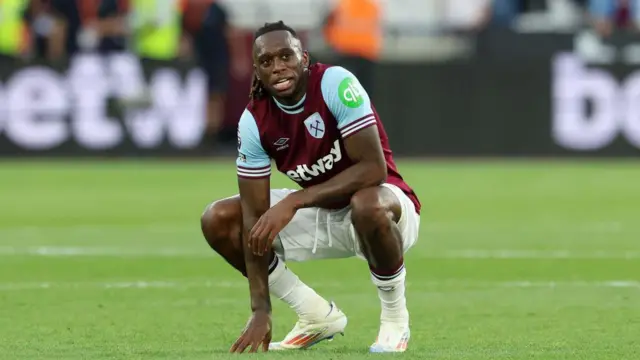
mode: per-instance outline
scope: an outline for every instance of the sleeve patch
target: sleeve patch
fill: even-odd
[[[326,70],[323,76],[322,83],[322,94],[326,104],[337,121],[339,129],[343,138],[352,135],[361,130],[376,123],[377,121],[372,108],[369,96],[358,80],[356,76],[343,67],[335,66]]]
[[[341,101],[344,105],[350,108],[358,108],[364,104],[363,89],[355,83],[354,78],[350,77],[345,77],[340,83],[338,90],[338,94]]]

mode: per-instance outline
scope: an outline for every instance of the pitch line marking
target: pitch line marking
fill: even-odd
[[[90,256],[115,257],[216,257],[215,253],[203,244],[201,248],[135,246],[129,247],[65,246],[56,245],[48,246],[0,246],[0,257],[17,256],[58,257],[79,257]],[[626,259],[631,260],[640,259],[640,251],[628,251],[622,250],[618,251],[602,250],[581,251],[561,250],[532,250],[498,249],[489,250],[475,249],[461,249],[457,250],[434,251],[422,250],[419,257],[429,259]]]
[[[10,282],[0,283],[0,291],[41,290],[70,289],[176,289],[201,288],[233,288],[242,289],[246,287],[246,282],[204,281],[166,281],[158,280],[152,281],[140,280],[138,281],[91,282]],[[500,288],[560,288],[575,287],[598,288],[629,288],[640,289],[640,281],[628,280],[611,280],[607,281],[512,281],[502,282],[436,281],[418,282],[413,286],[424,287],[448,287],[487,288],[491,289]],[[314,287],[343,287],[343,283],[318,283]]]

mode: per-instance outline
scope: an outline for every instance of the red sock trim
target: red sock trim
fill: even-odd
[[[370,265],[370,270],[373,275],[378,278],[384,280],[396,277],[404,268],[404,261],[402,257],[398,264],[393,267],[389,268],[376,268]]]

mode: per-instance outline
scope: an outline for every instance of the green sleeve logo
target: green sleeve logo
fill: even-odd
[[[352,108],[356,108],[362,105],[364,101],[362,94],[362,90],[358,83],[351,77],[347,77],[341,81],[338,91],[341,102],[348,107]]]

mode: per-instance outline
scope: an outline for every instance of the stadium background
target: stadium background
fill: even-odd
[[[118,2],[109,11],[106,0],[0,0],[0,343],[0,358],[226,358],[225,352],[248,318],[247,284],[207,247],[199,232],[199,215],[209,201],[237,193],[234,166],[237,120],[246,103],[251,76],[250,50],[253,30],[268,21],[282,20],[298,29],[314,60],[341,64],[362,75],[387,130],[402,173],[425,205],[419,245],[407,255],[409,305],[413,323],[409,359],[637,359],[640,334],[640,296],[639,153],[640,145],[638,0],[403,0],[379,1],[382,50],[371,58],[342,53],[326,38],[325,22],[338,0],[220,0],[214,13],[209,1],[190,1],[175,49],[167,55],[164,48],[142,51],[132,46],[138,17],[174,19],[183,17],[163,10],[170,0]],[[312,286],[341,305],[351,320],[346,337],[305,353],[304,357],[363,358],[377,330],[378,301],[363,264],[354,259],[290,265]],[[274,337],[281,338],[295,320],[290,312],[275,303]],[[116,27],[118,35],[102,43],[96,34]],[[281,175],[273,175],[274,187],[295,186]]]

